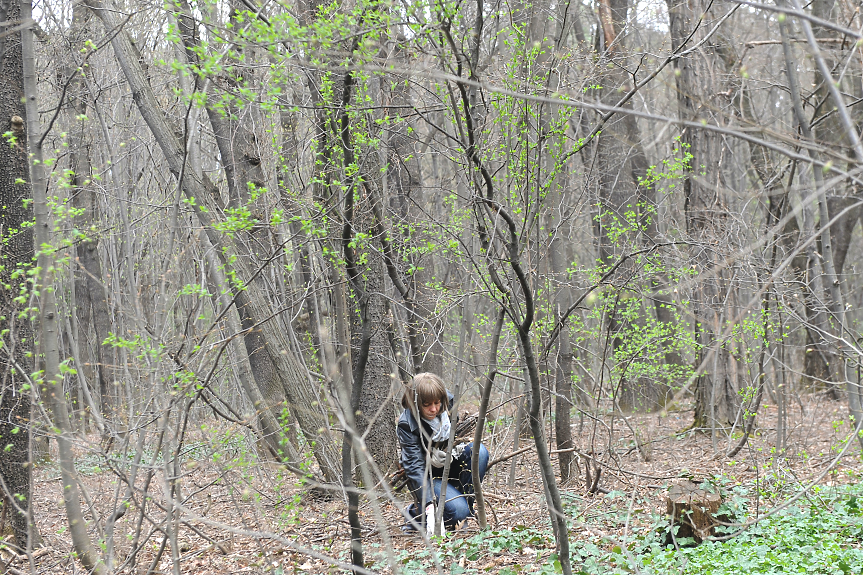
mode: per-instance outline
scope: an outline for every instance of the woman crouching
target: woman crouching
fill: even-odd
[[[450,454],[446,452],[452,424],[449,413],[452,408],[453,396],[446,388],[441,378],[433,373],[421,373],[414,376],[406,388],[402,403],[405,408],[398,421],[397,433],[401,448],[400,462],[406,473],[410,490],[415,501],[408,509],[408,514],[424,525],[428,523],[426,518],[433,518],[435,506],[439,504],[444,466],[448,458],[452,456],[443,514],[443,521],[446,528],[452,529],[473,514],[473,477],[471,471],[471,457],[473,444],[458,444]],[[480,445],[478,469],[481,481],[484,476],[489,462],[489,453],[485,446]]]

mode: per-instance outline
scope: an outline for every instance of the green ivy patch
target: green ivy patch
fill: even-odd
[[[766,518],[727,541],[707,541],[698,546],[676,548],[672,545],[665,545],[661,534],[655,531],[633,544],[625,551],[617,547],[611,552],[597,556],[596,549],[580,548],[582,566],[578,572],[586,575],[616,573],[670,573],[712,575],[812,573],[836,575],[860,574],[863,567],[863,512],[863,487],[855,485],[832,488],[816,488],[810,496]],[[573,555],[573,565],[579,565],[578,557]]]
[[[666,544],[667,518],[655,516],[655,526],[623,544],[598,543],[575,539],[571,531],[571,561],[574,573],[581,575],[604,575],[637,573],[663,575],[670,573],[688,575],[791,574],[860,575],[863,571],[863,485],[816,487],[793,505],[780,510],[726,541],[707,541],[697,546],[678,546]],[[551,530],[518,526],[510,530],[487,531],[465,538],[452,538],[439,543],[439,558],[447,573],[480,573],[484,570],[475,562],[502,554],[516,554],[523,564],[501,568],[500,573],[558,573],[560,568],[555,556],[547,557],[539,550],[536,557],[524,557],[525,547],[547,550],[553,541]],[[432,563],[428,550],[398,553],[401,568],[405,574],[426,573]],[[736,513],[727,509],[735,521],[746,522],[745,506],[738,503],[744,487],[738,486],[731,492],[725,492],[726,503],[733,500]],[[609,514],[613,521],[625,521],[626,508]],[[469,562],[463,567],[458,564],[463,556]],[[734,533],[736,528],[728,526],[727,533]],[[679,545],[687,540],[678,539]]]

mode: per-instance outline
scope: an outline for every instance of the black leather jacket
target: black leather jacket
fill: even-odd
[[[428,482],[429,475],[426,471],[428,439],[422,440],[420,430],[420,425],[409,409],[404,409],[398,421],[397,428],[397,434],[401,447],[400,463],[405,470],[408,480],[408,486],[417,502],[421,504],[421,508],[432,502],[434,494]],[[456,426],[456,418],[452,412],[454,396],[447,390],[448,405],[452,425]],[[425,422],[421,422],[426,436],[430,437],[432,433],[431,427]]]

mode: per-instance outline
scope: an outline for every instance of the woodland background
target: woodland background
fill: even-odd
[[[534,488],[551,555],[534,562],[568,574],[585,558],[572,553],[571,493],[601,495],[627,477],[656,482],[685,474],[681,464],[654,471],[636,465],[675,455],[672,441],[686,436],[713,467],[748,456],[751,471],[807,461],[800,431],[807,425],[828,434],[835,457],[784,484],[776,503],[796,501],[843,462],[859,469],[861,280],[863,62],[860,5],[846,0],[751,2],[741,0],[395,1],[172,0],[157,2],[0,0],[0,224],[2,235],[0,462],[10,572],[192,572],[184,537],[197,537],[222,554],[222,534],[278,543],[291,559],[271,555],[261,572],[326,564],[363,572],[408,570],[393,552],[402,501],[385,479],[398,468],[395,426],[403,382],[422,370],[441,374],[457,397],[456,409],[501,460],[495,474],[509,489],[479,502],[479,527],[486,528],[486,507]],[[346,519],[350,529],[323,548],[289,532],[304,505],[321,505]],[[271,504],[262,517],[205,519],[225,484],[227,496]],[[252,492],[244,487],[261,468],[280,478]],[[36,487],[43,481],[57,484],[57,501],[43,506]],[[66,524],[50,535],[51,504]],[[380,566],[369,559],[369,547],[388,551]]]

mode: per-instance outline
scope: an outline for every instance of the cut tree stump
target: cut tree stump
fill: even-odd
[[[701,489],[698,484],[691,481],[686,481],[673,485],[669,490],[666,501],[668,514],[672,519],[672,524],[680,526],[675,537],[680,538],[691,537],[698,543],[713,535],[715,526],[721,523],[717,515],[722,500],[721,495]]]

